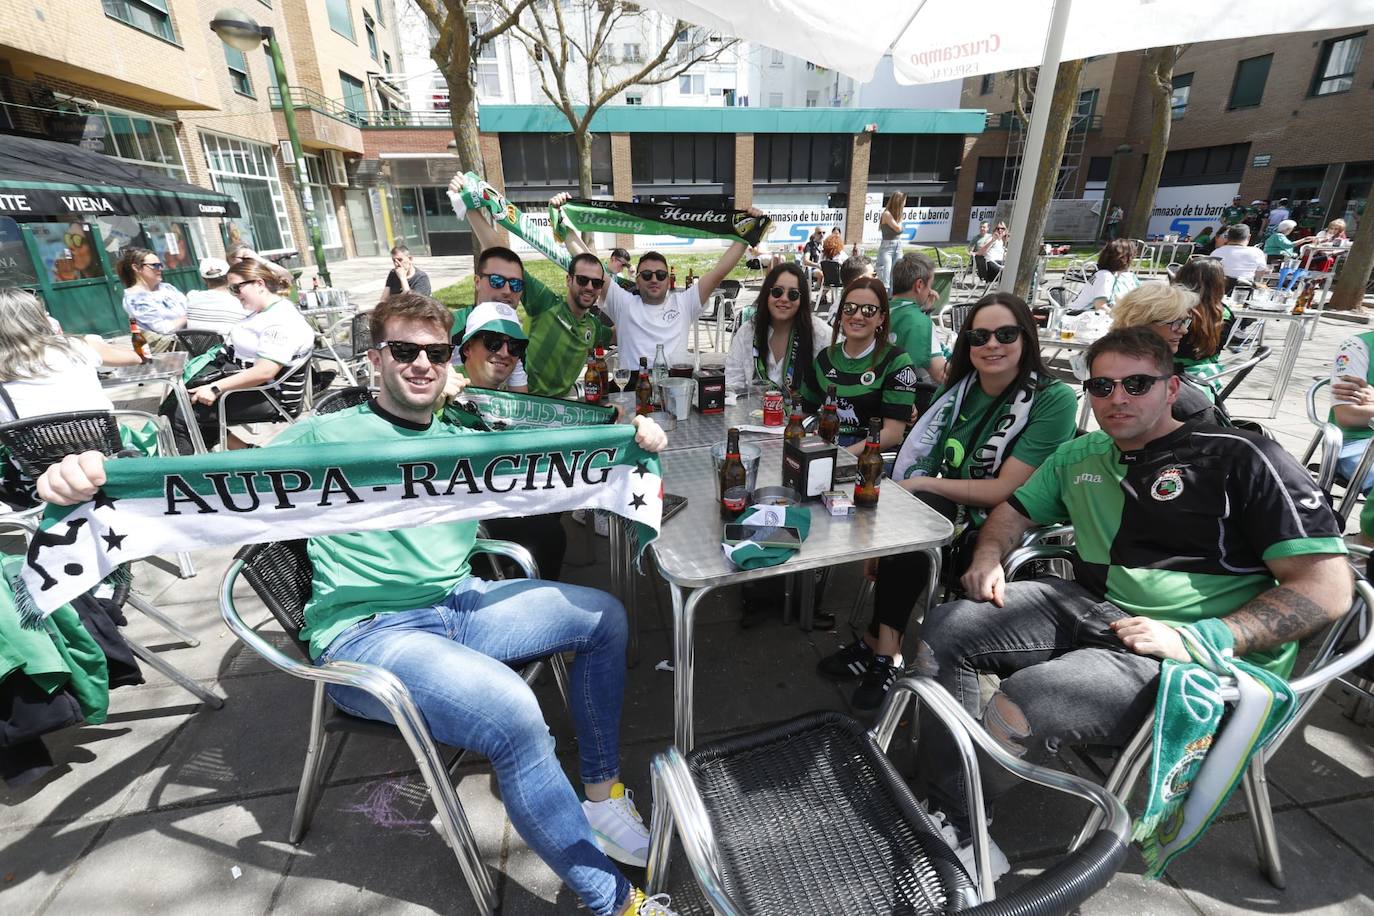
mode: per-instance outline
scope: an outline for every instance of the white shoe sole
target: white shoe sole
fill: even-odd
[[[642,868],[647,867],[647,856],[637,856],[622,847],[608,836],[593,828],[592,833],[598,845],[606,856],[620,863]]]

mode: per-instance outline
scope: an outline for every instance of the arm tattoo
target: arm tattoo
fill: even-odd
[[[1332,616],[1320,605],[1298,591],[1284,586],[1278,586],[1257,596],[1223,619],[1235,637],[1235,655],[1239,657],[1270,648],[1311,635],[1330,622]]]

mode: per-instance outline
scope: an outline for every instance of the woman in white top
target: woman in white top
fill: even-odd
[[[774,266],[766,276],[754,308],[754,315],[735,332],[726,359],[726,387],[731,390],[743,387],[750,375],[759,382],[766,379],[780,386],[785,393],[801,387],[802,375],[812,365],[818,346],[823,349],[831,334],[831,328],[812,312],[809,287],[804,269],[795,263],[788,262]]]
[[[1093,308],[1108,310],[1118,299],[1139,286],[1139,280],[1129,269],[1134,253],[1134,243],[1128,239],[1116,239],[1105,244],[1099,254],[1096,271],[1066,310],[1067,314],[1079,314]]]
[[[233,266],[227,276],[228,288],[250,314],[230,330],[227,336],[228,359],[239,369],[217,380],[196,385],[196,378],[188,379],[188,391],[207,447],[216,443],[218,435],[218,399],[231,391],[264,386],[309,358],[315,344],[314,330],[291,302],[280,295],[284,287],[278,274],[264,263],[248,260]],[[283,419],[265,392],[255,392],[229,398],[226,408],[226,423],[274,422]],[[299,411],[309,373],[307,369],[282,386],[273,399],[293,414]],[[190,453],[191,443],[184,419],[171,400],[163,404],[163,412],[171,416],[174,434],[183,453]],[[231,434],[225,446],[232,449],[244,447],[244,443]]]
[[[0,288],[0,421],[6,422],[45,414],[87,410],[113,410],[113,405],[103,391],[96,370],[102,366],[137,365],[141,360],[133,350],[112,346],[95,334],[75,338],[55,332],[42,305],[33,294],[18,288]]]

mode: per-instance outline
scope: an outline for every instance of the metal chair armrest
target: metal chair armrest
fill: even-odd
[[[1017,548],[1007,555],[1003,560],[1004,577],[1009,581],[1025,565],[1033,560],[1050,559],[1075,560],[1079,554],[1073,545],[1058,545],[1042,544]]]
[[[696,880],[715,912],[721,916],[747,916],[747,911],[728,894],[721,877],[719,849],[703,802],[694,784],[685,759],[677,748],[670,745],[665,751],[655,756],[651,763],[651,777],[654,803],[652,817],[646,886],[650,894],[662,892],[663,874],[671,849],[674,826]]]
[[[1073,537],[1074,529],[1071,524],[1054,525],[1036,526],[1025,531],[1020,540],[1019,547],[1029,547],[1038,545],[1052,538],[1069,536]]]
[[[540,578],[538,566],[529,550],[517,543],[502,540],[479,538],[474,543],[473,553],[486,553],[504,556],[516,563],[522,570],[527,578],[534,579]]]
[[[1355,580],[1355,600],[1364,604],[1365,630],[1357,643],[1343,652],[1334,656],[1319,668],[1290,681],[1290,687],[1300,695],[1322,689],[1332,681],[1350,672],[1374,656],[1374,621],[1370,620],[1374,613],[1374,585],[1360,577]],[[1368,556],[1369,548],[1352,544],[1351,551]],[[1223,697],[1232,699],[1224,690]]]

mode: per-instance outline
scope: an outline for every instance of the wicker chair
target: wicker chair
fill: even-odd
[[[224,343],[224,337],[220,332],[206,329],[187,329],[178,331],[173,334],[174,341],[170,349],[174,351],[183,351],[188,353],[188,359],[204,354],[214,347]]]
[[[322,415],[344,410],[366,402],[372,395],[372,390],[365,386],[359,385],[342,388],[331,392],[319,400],[314,410],[315,415]]]
[[[665,891],[671,838],[677,834],[697,885],[711,907],[724,916],[807,913],[846,916],[906,913],[1048,914],[1068,912],[1107,883],[1126,855],[1130,820],[1123,806],[1102,787],[1074,776],[1026,763],[1002,750],[943,689],[930,680],[906,678],[895,684],[873,729],[866,731],[853,718],[834,712],[813,713],[786,723],[699,747],[685,759],[674,747],[654,758],[651,767],[655,798],[647,879],[649,894]],[[1088,800],[1107,820],[1092,842],[1001,900],[994,900],[990,879],[974,882],[886,756],[886,748],[912,694],[920,699],[923,713],[936,716],[953,730],[968,780],[971,810],[981,809],[982,795],[975,744],[996,763],[1020,777]],[[975,818],[975,846],[982,875],[989,876],[987,827]]]
[[[299,636],[304,624],[304,610],[312,590],[313,570],[304,539],[251,545],[241,550],[227,570],[220,589],[220,608],[225,623],[237,637],[276,668],[314,684],[311,721],[305,759],[289,839],[294,846],[302,843],[320,796],[328,733],[356,733],[406,741],[440,815],[440,828],[456,858],[481,913],[494,913],[500,902],[450,778],[463,759],[461,750],[446,768],[424,720],[403,683],[390,672],[374,666],[350,662],[313,663],[307,645]],[[297,659],[279,650],[242,619],[233,592],[240,575],[249,583],[295,647]],[[339,711],[328,698],[324,688],[331,683],[367,690],[385,705],[396,725],[355,717]],[[473,553],[502,555],[516,563],[530,579],[539,575],[529,552],[514,543],[478,539]],[[561,654],[547,657],[566,705],[567,675]],[[529,684],[541,673],[545,659],[527,664],[520,673]]]

